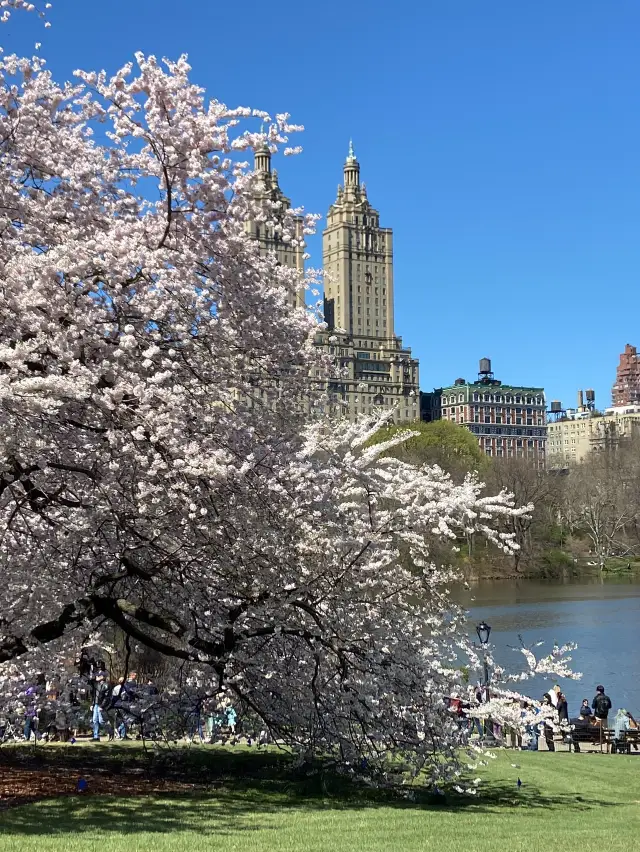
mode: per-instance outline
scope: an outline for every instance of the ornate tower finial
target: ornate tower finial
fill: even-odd
[[[254,170],[268,175],[271,171],[271,152],[265,138],[256,148],[254,151]]]
[[[349,140],[349,152],[344,167],[344,182],[345,192],[349,193],[359,189],[359,173],[360,167],[354,152],[352,139]]]

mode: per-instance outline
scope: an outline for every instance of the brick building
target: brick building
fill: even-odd
[[[457,379],[452,386],[444,387],[439,391],[441,418],[450,420],[464,426],[477,436],[480,447],[487,455],[500,458],[519,457],[529,458],[540,467],[545,466],[545,449],[547,433],[545,389],[505,384],[493,377],[490,359],[483,358],[480,362],[480,371],[476,382],[468,382],[464,379]]]
[[[640,404],[640,366],[639,357],[635,346],[627,344],[623,353],[621,353],[616,375],[616,380],[612,388],[612,405],[616,407]]]

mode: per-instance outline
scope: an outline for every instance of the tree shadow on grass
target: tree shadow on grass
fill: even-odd
[[[127,753],[117,749],[49,750],[34,756],[0,754],[0,765],[31,763],[32,771],[66,771],[71,779],[80,774],[87,780],[87,794],[72,796],[73,786],[29,807],[13,807],[0,815],[0,829],[4,834],[33,835],[97,832],[127,835],[144,832],[164,834],[180,830],[215,835],[279,828],[279,818],[285,819],[287,812],[353,811],[384,808],[497,815],[510,809],[555,811],[561,809],[588,811],[597,808],[629,804],[568,794],[550,794],[530,783],[520,789],[513,783],[492,781],[481,787],[477,796],[435,793],[419,786],[378,789],[318,766],[299,770],[290,755],[273,751],[259,752],[201,749],[170,756],[156,754],[150,762],[140,751]],[[158,779],[167,784],[173,779],[183,787],[145,796],[145,790],[157,790]],[[94,795],[104,791],[100,781],[108,776],[112,795]],[[131,793],[130,778],[141,778],[140,791]]]

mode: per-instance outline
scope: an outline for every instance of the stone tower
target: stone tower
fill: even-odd
[[[337,374],[328,382],[329,402],[334,412],[350,419],[382,409],[392,409],[395,422],[410,422],[419,418],[419,365],[394,331],[394,295],[392,230],[379,227],[379,213],[369,203],[365,187],[360,181],[360,168],[351,143],[344,167],[344,184],[338,187],[337,198],[328,211],[326,228],[323,233],[323,252],[326,330],[318,334],[317,345],[325,347],[338,366]]]
[[[263,144],[254,153],[254,171],[258,179],[258,186],[255,195],[256,199],[264,203],[268,213],[266,222],[247,221],[247,232],[259,242],[262,253],[274,252],[281,265],[295,268],[302,276],[304,269],[303,223],[301,218],[296,217],[296,246],[284,242],[276,224],[282,221],[287,210],[291,208],[290,199],[284,195],[279,185],[277,171],[271,166],[271,153],[267,145]],[[304,306],[306,300],[303,287],[291,295],[292,304],[297,307]]]
[[[393,291],[393,246],[391,228],[380,228],[378,211],[370,205],[364,184],[360,184],[360,168],[351,143],[344,167],[344,185],[338,187],[337,198],[328,211],[326,228],[323,233],[323,264],[325,275],[325,318],[331,326],[347,331],[351,335],[361,335],[381,340],[394,338]]]

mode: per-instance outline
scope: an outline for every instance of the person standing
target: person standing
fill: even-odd
[[[37,690],[35,686],[30,686],[25,692],[26,702],[26,706],[23,735],[27,743],[31,738],[31,733],[37,740],[38,732],[37,697]]]
[[[608,728],[608,715],[612,705],[610,698],[606,695],[605,690],[603,685],[598,685],[596,689],[596,695],[593,700],[592,707],[598,725],[603,728]]]
[[[100,741],[100,729],[102,725],[106,728],[109,738],[112,739],[112,729],[106,714],[111,698],[111,690],[107,678],[106,671],[99,669],[96,674],[93,690],[92,707],[92,719],[93,741]]]
[[[40,694],[44,691],[46,684],[46,679],[44,673],[38,673],[35,684],[27,688],[24,694],[26,699],[26,706],[24,728],[24,740],[29,741],[32,733],[36,741],[38,738],[38,701]]]
[[[553,704],[551,697],[549,693],[545,693],[542,698],[540,711],[543,719],[539,727],[544,738],[549,752],[555,752],[554,731],[554,718],[556,709]]]
[[[558,714],[559,723],[562,725],[564,723],[568,723],[569,719],[568,708],[568,703],[566,697],[561,691],[558,695],[557,703],[556,707]]]
[[[227,725],[232,737],[235,737],[236,732],[237,718],[237,713],[233,706],[231,706],[226,709]]]
[[[113,688],[111,698],[111,705],[115,708],[116,714],[115,734],[121,739],[128,739],[125,712],[125,708],[128,703],[129,698],[125,683],[124,677],[120,677],[117,684]]]

